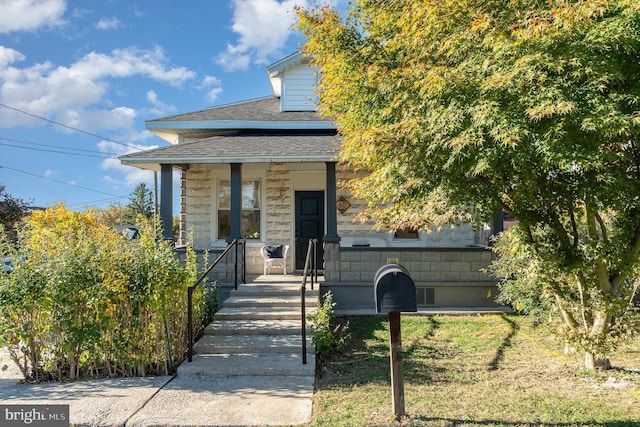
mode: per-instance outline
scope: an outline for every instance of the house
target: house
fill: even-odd
[[[323,262],[324,278],[323,289],[332,291],[339,308],[373,308],[372,280],[377,269],[388,262],[398,262],[407,268],[416,282],[419,306],[497,306],[491,297],[497,294],[494,281],[482,271],[492,260],[492,252],[486,248],[487,233],[478,233],[466,225],[444,230],[402,230],[396,233],[373,229],[373,225],[354,221],[355,214],[366,205],[338,186],[340,182],[354,177],[354,172],[337,163],[341,143],[335,124],[317,115],[314,88],[318,74],[307,58],[295,53],[267,67],[266,71],[273,89],[273,96],[147,121],[145,127],[171,145],[119,157],[123,164],[160,171],[160,209],[163,223],[171,224],[173,171],[180,170],[180,235],[176,237],[178,244],[186,243],[189,235],[194,236],[191,244],[197,248],[220,252],[235,238],[248,238],[246,265],[247,274],[262,274],[263,260],[259,249],[266,244],[290,245],[287,267],[290,272],[302,270],[309,238],[321,239],[317,255]]]

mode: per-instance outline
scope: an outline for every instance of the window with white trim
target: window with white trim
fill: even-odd
[[[242,180],[242,191],[241,202],[242,206],[241,223],[241,233],[245,239],[260,239],[261,235],[261,179]],[[223,239],[229,237],[231,230],[231,187],[230,180],[219,180],[217,186],[217,192],[218,196],[217,205],[217,239]]]

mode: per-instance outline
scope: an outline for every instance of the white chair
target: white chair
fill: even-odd
[[[278,267],[282,269],[285,276],[287,275],[287,270],[286,266],[287,254],[289,249],[289,245],[280,246],[281,250],[281,256],[277,256],[280,254],[274,254],[273,249],[277,248],[277,245],[273,246],[263,246],[261,249],[261,253],[264,259],[264,275],[270,274],[271,267]]]

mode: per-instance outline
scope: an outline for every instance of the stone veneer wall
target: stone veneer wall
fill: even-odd
[[[434,288],[435,298],[434,307],[498,307],[494,300],[498,293],[495,280],[482,270],[489,266],[493,259],[492,253],[489,249],[476,247],[460,248],[348,248],[329,245],[325,247],[325,281],[322,285],[324,291],[331,291],[337,304],[337,310],[374,310],[373,281],[376,270],[389,263],[398,263],[406,268],[416,284],[416,288]]]
[[[398,246],[403,246],[401,245],[439,248],[444,247],[464,247],[478,243],[478,238],[471,226],[465,224],[455,227],[443,228],[439,230],[432,228],[423,240],[395,240],[392,244],[389,234],[386,230],[375,230],[375,225],[372,221],[363,222],[357,218],[358,212],[364,211],[367,206],[366,201],[353,197],[344,187],[348,180],[361,177],[366,174],[362,171],[356,172],[340,166],[337,172],[337,178],[339,185],[337,193],[338,198],[343,197],[352,205],[343,213],[338,212],[338,233],[342,240],[342,247],[351,246],[355,243],[366,242],[372,247],[385,247],[391,244]]]
[[[211,210],[213,205],[212,196],[212,171],[209,165],[192,165],[188,170],[184,172],[186,181],[183,192],[186,203],[185,215],[185,219],[184,223],[187,229],[184,232],[186,236],[193,232],[193,246],[197,248],[209,248],[212,236],[211,233]]]
[[[410,248],[391,248],[387,233],[373,230],[373,224],[356,221],[356,213],[365,207],[365,202],[354,198],[346,190],[338,189],[338,197],[344,196],[352,206],[343,214],[338,213],[338,233],[342,239],[340,244],[330,243],[325,249],[325,279],[333,281],[360,282],[370,281],[378,267],[386,262],[386,258],[399,258],[402,264],[419,275],[418,281],[485,281],[490,279],[478,272],[479,267],[490,260],[490,252],[477,249],[455,249],[473,242],[473,230],[464,226],[452,231],[447,230],[427,236],[427,242],[415,242],[422,247]],[[182,173],[181,194],[184,209],[181,213],[181,221],[186,229],[180,231],[185,243],[192,236],[193,247],[210,250],[213,236],[212,224],[214,165],[193,165]],[[264,172],[265,199],[263,205],[265,244],[294,244],[293,227],[294,216],[292,176],[287,164],[271,163]],[[247,248],[247,273],[254,274],[262,272],[263,262],[260,252],[261,243],[249,241]],[[344,181],[354,176],[353,172],[341,168],[338,172],[338,181]],[[352,243],[357,240],[368,240],[372,243],[370,248],[351,248]],[[294,247],[289,250],[287,262],[289,273],[294,269]],[[430,246],[446,246],[444,250]]]
[[[384,265],[390,263],[398,263],[407,268],[415,282],[493,282],[492,278],[480,270],[487,268],[492,260],[492,253],[489,249],[481,248],[340,248],[339,257],[335,264],[335,270],[338,274],[337,281],[346,282],[363,282],[372,281],[377,270]]]

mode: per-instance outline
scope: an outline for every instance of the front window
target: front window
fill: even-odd
[[[254,180],[243,180],[242,185],[242,197],[241,232],[243,236],[248,239],[260,239],[261,209],[260,195],[261,193],[261,182],[258,178]],[[231,186],[229,180],[219,180],[218,185],[218,238],[223,239],[229,236],[231,231]]]
[[[420,236],[419,235],[419,230],[414,228],[405,227],[397,230],[394,233],[394,239],[411,239],[418,240]]]

